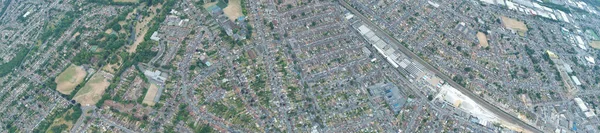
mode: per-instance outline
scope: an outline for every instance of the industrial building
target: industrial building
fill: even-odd
[[[584,101],[580,98],[574,98],[574,100],[577,105],[582,111],[585,116],[589,118],[592,117],[596,116],[596,115],[593,110],[594,109],[590,109],[586,106]]]

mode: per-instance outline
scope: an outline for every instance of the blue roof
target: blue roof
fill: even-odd
[[[244,21],[245,20],[245,16],[240,16],[239,18],[238,16],[238,21]]]

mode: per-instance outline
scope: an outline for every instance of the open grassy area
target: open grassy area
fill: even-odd
[[[72,106],[72,104],[69,108],[61,109],[62,110],[57,110],[56,114],[50,116],[40,124],[41,128],[33,132],[42,132],[53,133],[68,132],[82,115],[83,111],[79,108],[82,106]]]
[[[138,45],[145,40],[144,39],[144,38],[146,35],[150,26],[152,26],[148,24],[156,17],[157,13],[157,9],[159,9],[163,6],[160,4],[156,5],[149,8],[149,12],[150,12],[149,16],[144,18],[140,21],[137,21],[134,28],[136,35],[136,39],[132,45],[131,45],[127,51],[127,52],[131,53],[135,53]]]
[[[478,32],[476,36],[477,36],[477,38],[479,41],[479,45],[483,48],[487,47],[489,46],[486,35],[484,33],[480,32]]]
[[[150,106],[151,106],[155,105],[154,98],[155,98],[157,93],[158,93],[158,89],[157,85],[153,84],[150,84],[150,86],[144,98],[142,103],[144,103]]]
[[[66,113],[62,114],[60,118],[55,119],[46,132],[49,133],[54,133],[55,130],[51,130],[54,128],[62,128],[66,130],[70,130],[75,122],[74,120],[68,120],[70,121],[65,120],[65,117],[69,114],[73,113],[74,111],[73,109],[69,109]],[[66,125],[66,129],[65,127],[64,125]],[[59,127],[62,126],[64,127]]]
[[[77,93],[74,97],[73,99],[75,100],[82,105],[86,106],[89,105],[93,105],[101,99],[101,97],[105,90],[110,84],[110,82],[105,77],[106,73],[104,71],[100,71],[95,74],[91,78]]]
[[[223,9],[225,15],[232,21],[233,21],[241,16],[243,16],[241,4],[241,0],[229,0],[228,6]]]
[[[504,27],[515,30],[520,34],[518,35],[524,36],[524,35],[528,30],[528,29],[524,22],[516,20],[516,19],[509,18],[505,16],[501,16],[501,20]]]
[[[83,81],[87,73],[86,72],[83,68],[79,66],[71,65],[65,70],[60,74],[58,76],[55,80],[55,83],[57,83],[57,87],[56,90],[63,94],[69,95],[75,88],[78,85]]]

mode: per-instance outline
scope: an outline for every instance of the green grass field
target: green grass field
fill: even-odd
[[[84,94],[91,92],[93,89],[92,84],[95,84],[100,83],[104,81],[104,78],[100,76],[96,75],[94,76],[87,82],[85,86],[81,88],[81,90],[74,96],[76,97],[81,95]]]
[[[102,71],[95,74],[92,77],[75,95],[73,99],[74,99],[79,103],[83,105],[91,104],[96,104],[101,97],[105,90],[110,84],[107,79],[105,79],[103,70]]]
[[[57,82],[70,82],[73,78],[73,77],[76,73],[76,67],[73,65],[70,66],[62,73],[57,77]]]
[[[70,66],[57,76],[54,82],[57,84],[56,90],[64,94],[70,94],[75,88],[78,85],[83,81],[86,75],[86,73],[84,69],[80,67],[74,65],[70,65]]]

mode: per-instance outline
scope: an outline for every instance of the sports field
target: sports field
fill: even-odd
[[[223,10],[225,15],[232,21],[233,21],[241,16],[243,16],[241,4],[241,1],[239,0],[229,0],[227,7],[226,6]]]
[[[158,93],[158,89],[157,85],[156,85],[152,83],[149,88],[144,98],[142,103],[144,103],[150,106],[156,105],[155,104],[154,99],[157,93]]]
[[[515,30],[520,34],[518,35],[524,36],[525,32],[529,31],[528,30],[528,29],[524,22],[516,20],[516,19],[509,18],[505,16],[501,16],[501,20],[504,27]]]
[[[84,106],[96,104],[101,98],[101,97],[105,90],[110,84],[110,82],[105,77],[105,75],[107,75],[104,71],[100,71],[95,74],[91,78],[77,93],[74,97],[73,99],[77,101],[79,103]]]
[[[479,45],[483,48],[487,47],[489,46],[486,35],[484,33],[480,32],[478,32],[476,36],[477,36],[477,38],[479,41]]]
[[[56,90],[63,94],[69,95],[75,88],[78,85],[83,81],[86,75],[86,71],[81,67],[79,66],[71,65],[60,74],[58,76],[55,80],[55,83],[57,83],[57,87]]]

